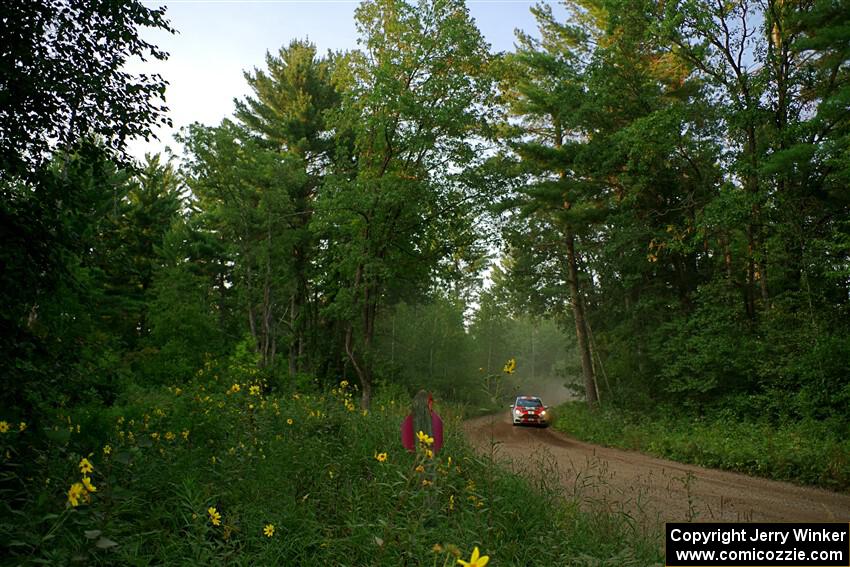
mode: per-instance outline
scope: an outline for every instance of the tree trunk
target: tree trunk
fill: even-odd
[[[263,289],[263,296],[261,330],[261,367],[266,368],[271,367],[274,362],[276,347],[276,339],[274,335],[274,328],[272,298],[272,293],[270,281],[266,280]]]
[[[259,331],[258,333],[253,297],[252,270],[248,266],[247,271],[246,284],[248,301],[247,302],[247,312],[250,332],[257,352],[261,352],[262,348]]]
[[[359,264],[355,273],[354,287],[355,291],[362,287],[363,291],[363,308],[362,312],[363,324],[362,346],[363,354],[358,356],[354,343],[354,322],[349,322],[347,326],[344,343],[345,351],[354,368],[359,380],[362,392],[361,401],[361,409],[368,410],[370,406],[372,394],[372,371],[370,359],[370,352],[374,331],[374,320],[377,308],[376,298],[377,293],[372,291],[368,282],[363,285],[364,266]]]
[[[365,410],[369,409],[371,404],[373,371],[372,364],[372,343],[374,335],[375,326],[375,322],[377,314],[377,302],[378,293],[371,285],[366,284],[364,294],[364,304],[363,357],[363,374],[361,377],[362,395],[361,400],[361,408]],[[377,289],[377,285],[373,286]]]
[[[762,241],[761,218],[760,207],[757,202],[759,190],[758,164],[758,148],[756,137],[755,127],[751,124],[747,130],[748,143],[747,148],[751,171],[747,174],[745,186],[753,201],[750,220],[747,228],[749,265],[748,270],[748,287],[750,287],[752,316],[755,315],[755,281],[757,278],[760,294],[766,307],[769,302],[769,295],[767,286],[765,252]]]
[[[299,356],[299,346],[297,326],[298,325],[297,300],[296,296],[298,292],[294,291],[290,298],[290,326],[291,336],[288,355],[288,372],[290,377],[295,377],[298,371],[297,363]]]
[[[723,251],[724,264],[727,280],[730,282],[734,282],[733,277],[732,258],[728,235],[723,234],[720,240]]]
[[[565,231],[568,266],[568,276],[570,291],[570,299],[575,321],[577,340],[581,362],[587,402],[591,410],[595,409],[598,404],[598,392],[595,378],[587,328],[583,301],[580,292],[580,286],[575,247],[575,236],[572,228],[568,226]],[[563,146],[563,130],[559,119],[554,117],[553,124],[555,129],[554,144],[558,150]],[[573,204],[565,197],[563,208],[568,211]],[[559,177],[563,180],[566,176],[566,171],[560,170]]]
[[[580,355],[587,402],[591,409],[595,409],[598,404],[598,396],[591,355],[583,302],[579,290],[579,280],[574,241],[575,237],[571,230],[567,230],[566,241],[568,264],[568,276],[572,306],[576,328],[577,341]]]

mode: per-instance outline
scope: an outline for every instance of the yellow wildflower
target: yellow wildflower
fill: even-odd
[[[382,463],[386,461],[388,457],[387,453],[386,452],[378,453],[376,451],[375,458],[375,459]]]
[[[215,526],[219,526],[221,523],[221,515],[215,507],[209,507],[207,512],[210,518],[211,523]]]
[[[174,440],[176,436],[175,435],[173,432],[169,431],[165,433],[165,436],[166,440],[170,441]]]
[[[84,495],[85,491],[83,484],[79,483],[73,483],[68,492],[68,503],[73,507],[78,507],[80,498]]]
[[[111,445],[108,444],[103,447],[103,454],[106,456],[110,455],[112,451]]]
[[[426,448],[425,450],[425,454],[427,458],[433,458],[434,455],[432,450]]]
[[[238,383],[234,383],[231,387],[229,391],[229,393],[235,393],[239,392],[241,388],[239,384]]]
[[[438,554],[443,552],[444,551],[443,547],[439,543],[435,543],[432,547],[432,552]]]
[[[158,440],[160,436],[158,432],[154,432],[150,434],[151,438],[155,439],[153,440]]]
[[[83,458],[79,464],[80,472],[83,474],[87,474],[93,472],[93,465],[89,462],[87,458]]]
[[[8,422],[6,421],[0,421],[0,433],[4,433],[8,432],[10,427]]]
[[[174,394],[177,396],[181,395],[182,393],[182,389],[178,387],[177,386],[174,390]]]
[[[489,556],[479,556],[479,551],[478,547],[475,547],[472,554],[471,558],[468,562],[460,559],[457,560],[458,564],[460,564],[466,567],[485,567],[489,561]]]
[[[432,481],[431,481],[427,479],[423,479],[422,482],[422,486],[425,487],[430,486],[433,484]]]
[[[252,395],[259,395],[260,393],[260,387],[257,385],[251,385],[249,388],[249,394]]]
[[[26,422],[21,421],[19,424],[19,431],[22,432],[27,428],[27,426]]]
[[[449,502],[449,509],[450,511],[454,509],[454,495],[450,495]]]
[[[419,441],[424,444],[429,445],[433,444],[434,440],[434,438],[433,437],[429,437],[425,432],[421,431],[419,431],[417,435]]]
[[[425,471],[424,466],[420,464],[415,469],[416,472],[419,473],[424,473]]]
[[[189,434],[190,434],[189,430],[183,430],[181,434],[184,440],[188,440]]]
[[[515,358],[510,358],[506,363],[503,369],[503,372],[507,374],[513,374],[516,368],[516,362]]]
[[[345,389],[349,384],[350,383],[346,380],[344,380],[340,383],[340,387],[343,389]]]
[[[275,531],[275,526],[272,524],[268,524],[264,527],[263,531],[264,535],[265,535],[270,538],[274,535]]]
[[[293,425],[293,423],[294,423],[292,418],[288,418],[287,420],[287,424],[289,425]]]
[[[96,492],[96,488],[91,482],[90,478],[87,476],[83,476],[82,479],[82,483],[84,487],[87,491],[91,493]]]

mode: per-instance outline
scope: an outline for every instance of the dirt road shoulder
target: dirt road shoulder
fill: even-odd
[[[544,475],[549,484],[557,483],[566,496],[578,499],[584,507],[600,507],[630,515],[644,525],[661,525],[667,521],[766,521],[779,522],[850,521],[850,495],[673,462],[630,451],[602,447],[578,441],[554,430],[512,426],[507,413],[497,416],[486,416],[468,420],[464,425],[468,439],[478,450],[486,453],[493,449],[497,459],[517,472],[539,478]]]

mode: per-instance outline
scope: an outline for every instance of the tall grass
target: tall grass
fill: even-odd
[[[754,420],[743,420],[729,415],[714,415],[698,419],[678,417],[671,415],[640,415],[610,410],[591,414],[583,402],[570,402],[559,407],[556,428],[585,441],[616,447],[636,450],[682,462],[745,473],[757,476],[850,492],[850,429],[847,424],[835,420],[827,421],[808,420],[777,425]]]
[[[226,373],[209,364],[192,384],[155,389],[133,389],[113,407],[58,411],[52,423],[31,424],[26,430],[11,429],[0,436],[3,452],[0,540],[9,564],[85,565],[454,565],[459,557],[468,561],[475,546],[490,557],[490,565],[648,565],[660,562],[659,542],[646,539],[622,517],[583,513],[555,492],[531,485],[470,450],[461,435],[460,415],[444,407],[447,434],[443,450],[431,458],[425,443],[413,454],[400,447],[399,424],[408,407],[396,397],[379,396],[368,414],[355,407],[355,390],[345,382],[327,394],[273,391],[252,372]],[[94,492],[82,486],[84,475]]]

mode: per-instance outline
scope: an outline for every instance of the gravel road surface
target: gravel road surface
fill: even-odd
[[[513,470],[561,491],[568,497],[578,499],[585,509],[603,509],[629,515],[651,531],[663,528],[664,521],[691,521],[850,522],[850,495],[673,462],[630,451],[607,448],[578,441],[554,430],[512,426],[506,411],[503,415],[481,417],[466,421],[464,426],[468,438],[478,450],[486,455],[493,449],[496,458]]]

